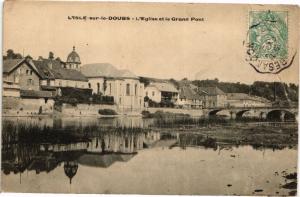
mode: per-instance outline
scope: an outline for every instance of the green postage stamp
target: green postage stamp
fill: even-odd
[[[288,11],[275,11],[267,10],[265,11],[249,11],[249,27],[247,37],[247,57],[246,59],[255,70],[260,73],[271,73],[276,74],[287,68],[292,64],[294,57],[289,58],[288,37]]]

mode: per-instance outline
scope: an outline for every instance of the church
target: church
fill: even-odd
[[[108,96],[113,96],[114,102],[117,106],[118,111],[125,114],[140,113],[144,106],[144,84],[139,82],[139,78],[134,74],[128,70],[121,70],[108,63],[96,63],[94,64],[86,64],[81,67],[81,71],[88,79],[88,87],[92,89],[93,94]]]

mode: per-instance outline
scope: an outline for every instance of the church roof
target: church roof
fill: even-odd
[[[93,64],[88,64],[84,65],[81,67],[81,71],[85,76],[89,78],[97,77],[101,77],[120,78],[129,78],[138,79],[138,77],[130,71],[128,70],[119,70],[109,63],[95,63]]]
[[[76,63],[81,64],[80,58],[78,54],[75,50],[75,46],[73,46],[73,51],[68,55],[66,63]]]

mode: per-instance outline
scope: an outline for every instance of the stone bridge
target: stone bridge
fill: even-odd
[[[254,117],[262,119],[274,120],[279,121],[298,120],[298,108],[294,107],[244,107],[240,108],[220,108],[204,109],[204,116],[209,117],[211,117],[219,115],[223,115],[228,116],[232,119],[237,119],[242,118],[245,113],[251,114],[252,117]]]

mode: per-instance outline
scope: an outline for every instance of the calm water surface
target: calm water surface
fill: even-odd
[[[179,134],[175,133],[154,132],[147,128],[151,121],[138,118],[122,119],[65,119],[60,120],[27,118],[9,119],[3,121],[2,145],[2,187],[4,191],[25,192],[101,193],[155,194],[183,194],[230,195],[234,194],[241,195],[288,195],[289,190],[279,187],[286,183],[283,172],[296,172],[297,158],[297,150],[285,148],[281,150],[263,149],[258,150],[248,146],[233,147],[229,146],[219,146],[215,149],[187,144],[182,148]],[[31,126],[37,124],[39,128]],[[23,132],[30,130],[30,133]],[[40,136],[49,136],[44,138]]]

